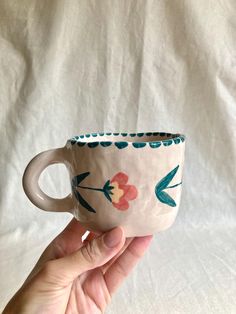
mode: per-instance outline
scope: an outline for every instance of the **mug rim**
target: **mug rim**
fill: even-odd
[[[136,133],[118,132],[98,132],[94,133],[90,133],[74,136],[70,138],[67,142],[72,145],[76,144],[80,147],[85,146],[85,145],[91,148],[97,147],[99,145],[106,147],[111,146],[112,144],[121,149],[131,145],[136,148],[140,148],[144,147],[148,145],[152,148],[157,148],[161,146],[169,146],[173,144],[177,144],[185,142],[186,136],[182,134],[178,133],[156,132],[140,132]],[[169,137],[162,140],[152,141],[125,141],[125,138],[130,137],[134,138],[137,137],[139,138],[143,136],[162,136]],[[105,136],[107,137],[112,136],[120,136],[124,137],[124,141],[121,140],[115,141],[114,138],[110,140],[106,140],[102,141],[102,140],[97,141],[96,142],[96,137],[100,137]],[[86,138],[90,138],[94,138],[95,141],[86,141]]]

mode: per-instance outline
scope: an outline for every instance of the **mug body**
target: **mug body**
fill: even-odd
[[[68,157],[66,163],[70,176],[72,191],[72,199],[73,205],[71,210],[74,216],[89,230],[96,232],[106,231],[117,226],[122,226],[127,237],[132,236],[141,236],[155,233],[166,229],[172,225],[174,221],[179,208],[182,185],[182,179],[184,159],[185,139],[184,135],[156,132],[148,133],[94,133],[74,137],[67,141],[63,154]]]

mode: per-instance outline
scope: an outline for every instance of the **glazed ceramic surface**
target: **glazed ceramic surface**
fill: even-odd
[[[168,228],[173,224],[179,207],[182,185],[182,178],[184,158],[185,140],[184,135],[156,132],[147,133],[95,133],[77,136],[68,140],[65,147],[45,151],[34,157],[27,167],[23,177],[23,187],[30,200],[41,209],[49,211],[67,211],[71,213],[89,230],[96,232],[105,231],[119,225],[123,227],[127,237],[152,234]],[[38,182],[39,176],[46,167],[56,163],[64,163],[70,173],[71,194],[62,199],[54,199],[45,194],[40,188]]]

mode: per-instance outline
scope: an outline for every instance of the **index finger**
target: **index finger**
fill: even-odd
[[[152,238],[151,234],[150,236],[139,237],[134,239],[126,249],[108,269],[104,275],[104,277],[109,293],[113,294],[117,288],[118,288],[134,267],[138,261],[144,254],[150,243]]]
[[[54,239],[50,245],[50,246],[54,247],[54,250],[60,250],[56,252],[60,255],[56,257],[61,257],[65,255],[67,255],[79,249],[83,245],[82,241],[82,237],[85,233],[88,230],[83,226],[82,226],[80,222],[74,218],[73,218],[63,231]]]
[[[24,284],[26,284],[41,268],[44,263],[50,260],[59,258],[71,253],[79,249],[83,245],[82,241],[82,237],[86,230],[80,223],[80,222],[73,218],[63,231],[49,244],[40,257],[34,268],[26,280]]]

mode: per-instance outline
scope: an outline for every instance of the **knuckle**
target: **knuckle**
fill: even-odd
[[[141,258],[143,254],[134,248],[132,247],[128,247],[127,249],[133,258],[134,257],[136,259],[140,259]]]
[[[51,289],[58,285],[63,286],[65,285],[65,280],[67,279],[63,270],[61,271],[59,271],[57,263],[57,260],[52,260],[46,262],[39,273],[39,277],[42,283],[47,287]]]
[[[42,274],[47,277],[53,275],[55,271],[55,268],[54,261],[47,261],[44,265],[42,269]]]
[[[93,240],[92,242],[88,242],[81,250],[82,255],[85,260],[90,264],[93,264],[96,259],[96,258],[99,254],[99,250],[97,245],[96,245]]]
[[[117,272],[123,277],[127,277],[129,273],[127,269],[118,261],[116,263],[116,272]]]

